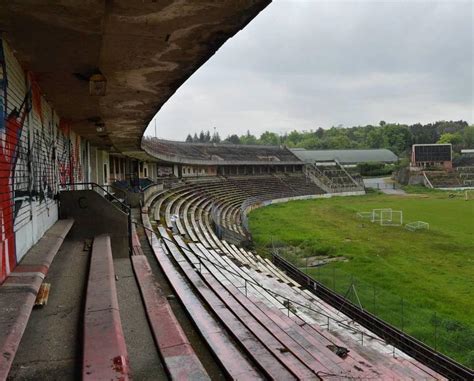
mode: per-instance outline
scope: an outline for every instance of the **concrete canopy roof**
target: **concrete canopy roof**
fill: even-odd
[[[398,161],[398,157],[391,151],[387,149],[366,149],[332,150],[315,150],[294,149],[290,150],[301,160],[307,162],[337,160],[342,164],[350,164],[370,162],[377,162],[394,163]]]
[[[184,81],[215,53],[222,44],[241,29],[269,4],[271,0],[147,0],[140,1],[120,0],[78,0],[39,2],[35,0],[10,0],[2,2],[0,9],[0,29],[10,44],[25,70],[33,72],[47,98],[61,117],[67,119],[75,131],[99,147],[143,159],[148,157],[141,149],[141,138],[146,127],[155,114]],[[89,96],[89,77],[96,73],[102,73],[107,79],[106,96]],[[97,125],[105,125],[105,134],[97,135]]]
[[[280,146],[260,145],[247,145],[223,143],[191,143],[159,139],[147,137],[143,141],[142,147],[148,153],[159,161],[170,163],[176,163],[194,165],[271,165],[299,165],[303,164],[292,152],[285,147]]]

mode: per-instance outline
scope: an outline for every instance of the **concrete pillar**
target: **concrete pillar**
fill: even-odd
[[[97,148],[92,146],[91,148],[90,146],[90,181],[93,182],[98,183],[98,169],[97,171],[98,166],[97,159],[98,161]]]

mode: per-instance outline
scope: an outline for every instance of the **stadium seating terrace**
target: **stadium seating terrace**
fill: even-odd
[[[270,162],[301,163],[299,159],[289,150],[283,147],[277,146],[262,146],[207,143],[190,143],[165,140],[154,138],[146,138],[143,142],[143,148],[156,157],[174,162],[178,160],[181,162],[197,161],[206,162],[253,162],[257,163],[262,162]]]
[[[401,343],[382,337],[324,300],[268,259],[263,258],[243,247],[250,239],[245,216],[253,208],[294,199],[357,195],[365,192],[339,163],[307,172],[304,163],[285,147],[190,144],[153,139],[141,141],[147,124],[175,91],[228,39],[248,24],[271,0],[241,0],[232,2],[181,0],[128,2],[107,1],[87,2],[76,0],[32,6],[30,2],[11,0],[0,6],[0,111],[0,351],[0,380],[113,380],[186,379],[190,380],[271,379],[472,379],[472,372],[430,348],[423,348],[430,356],[408,355],[396,347]],[[369,323],[383,324],[373,316]]]

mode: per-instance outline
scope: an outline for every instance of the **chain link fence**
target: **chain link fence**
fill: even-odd
[[[416,304],[388,290],[361,280],[345,270],[341,270],[335,266],[330,258],[328,263],[323,260],[315,265],[313,260],[308,261],[308,256],[301,252],[295,253],[294,249],[281,242],[272,241],[271,252],[282,257],[308,275],[344,297],[355,305],[373,314],[419,340],[434,349],[469,367],[474,369],[474,329],[469,326],[458,321],[429,309],[427,302]]]

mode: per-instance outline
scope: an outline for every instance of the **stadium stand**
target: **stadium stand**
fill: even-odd
[[[360,191],[364,189],[360,182],[355,179],[347,170],[336,161],[329,161],[325,162],[319,162],[311,164],[307,164],[305,168],[307,176],[324,189],[328,193],[335,193],[355,191]]]
[[[249,238],[245,226],[247,209],[295,197],[321,197],[353,187],[347,173],[333,169],[313,178],[304,173],[305,162],[284,147],[189,144],[153,139],[142,141],[144,131],[152,116],[200,66],[272,1],[268,0],[238,0],[231,7],[227,2],[180,0],[141,2],[110,2],[91,11],[89,3],[73,0],[42,5],[40,14],[36,8],[15,1],[2,3],[0,50],[1,105],[3,110],[0,149],[0,381],[103,379],[255,380],[267,379],[445,379],[439,374],[393,347],[300,285],[294,276],[237,244]],[[470,372],[451,361],[450,368],[432,366],[446,377],[472,379]],[[34,309],[39,290],[50,289],[48,302]],[[431,350],[432,356],[442,363],[443,355]]]
[[[458,173],[454,171],[424,171],[424,173],[433,187],[436,188],[448,188],[463,187],[463,182]]]
[[[141,245],[138,241],[135,246],[139,252],[132,256],[132,261],[135,273],[140,286],[142,296],[155,340],[162,356],[168,373],[172,379],[193,379],[206,380],[210,378],[207,374],[174,314],[158,283],[154,279],[150,266],[146,257],[141,251]]]
[[[466,187],[470,187],[474,186],[474,166],[459,166],[461,167],[456,167],[456,172],[457,172],[461,182],[462,182],[462,185]]]
[[[165,140],[154,138],[143,139],[142,148],[152,155],[165,161],[177,162],[212,162],[216,163],[223,162],[237,162],[241,163],[246,162],[263,163],[276,162],[301,163],[297,157],[289,150],[283,147],[277,146],[236,145],[232,144],[198,143],[189,143]]]
[[[262,377],[295,378],[326,379],[341,378],[364,379],[370,378],[381,379],[443,379],[440,375],[402,353],[393,356],[393,348],[307,291],[267,260],[217,237],[211,222],[211,213],[225,212],[227,226],[237,226],[239,221],[236,215],[227,211],[252,197],[258,200],[299,194],[274,176],[258,193],[257,184],[262,184],[262,179],[234,178],[224,179],[210,183],[191,183],[156,195],[142,212],[143,223],[147,228],[147,237],[161,266],[165,268],[168,279],[177,284],[186,280],[192,286],[181,297],[190,314],[197,318],[198,314],[192,310],[210,308],[214,313],[214,324],[223,325],[224,329],[234,340],[237,347],[243,348],[248,360],[248,365]],[[181,217],[181,228],[175,229],[171,218],[173,214]],[[157,216],[157,232],[153,232],[149,216]],[[360,345],[361,331],[368,339],[364,346]],[[219,361],[224,364],[227,356],[219,354]],[[235,376],[235,369],[227,368],[228,375]],[[198,308],[195,300],[198,296],[202,302]],[[194,303],[187,303],[185,299],[193,297]],[[206,336],[205,327],[201,326],[201,333]],[[209,342],[209,346],[215,348],[215,343]]]

